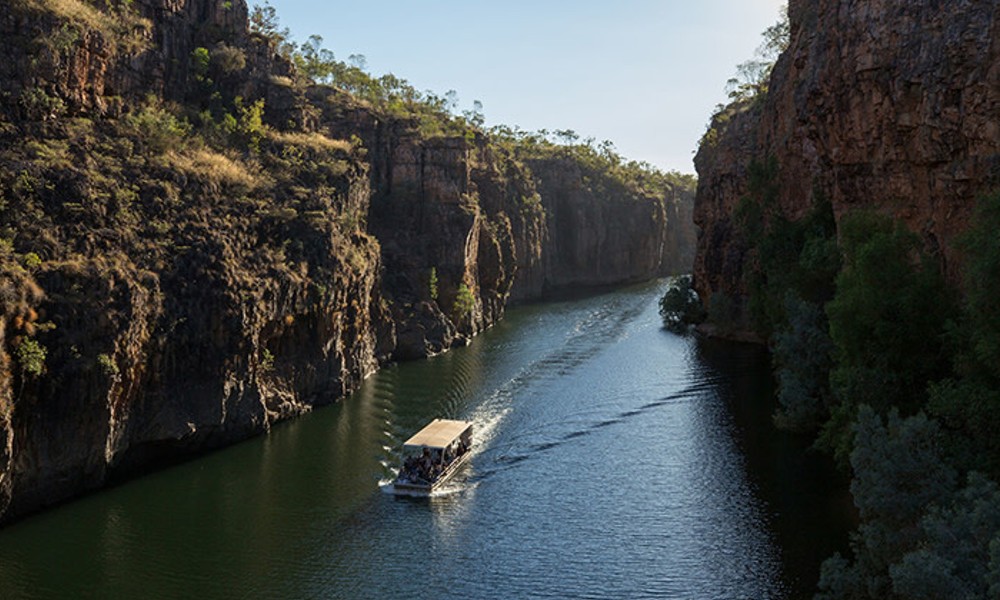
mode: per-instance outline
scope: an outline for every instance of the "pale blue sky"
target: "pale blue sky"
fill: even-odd
[[[441,94],[456,89],[462,109],[470,109],[474,100],[481,100],[488,125],[502,123],[527,129],[573,129],[583,137],[611,140],[626,158],[648,161],[663,168],[693,173],[692,154],[716,104],[725,101],[725,82],[734,74],[736,65],[752,57],[761,40],[760,33],[777,19],[782,0],[501,0],[488,3],[474,0],[378,0],[318,3],[313,0],[271,0],[281,22],[299,42],[316,33],[340,60],[356,53],[366,55],[369,70],[377,76],[390,71],[418,88]]]

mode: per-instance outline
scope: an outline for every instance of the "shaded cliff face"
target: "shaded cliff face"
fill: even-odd
[[[510,297],[536,298],[553,287],[618,283],[659,276],[685,261],[684,205],[664,198],[603,197],[579,186],[580,172],[572,165],[540,165],[539,176],[485,136],[424,135],[414,120],[382,113],[339,90],[304,84],[265,38],[248,33],[246,4],[240,0],[138,0],[129,8],[101,10],[78,0],[15,0],[0,21],[0,117],[0,522],[135,473],[269,430],[272,424],[343,397],[387,360],[425,357],[466,341],[501,318]],[[574,251],[597,261],[574,261]]]
[[[541,277],[518,282],[516,293],[523,298],[537,297],[547,292],[576,287],[592,287],[641,281],[654,277],[688,272],[692,263],[695,231],[691,224],[691,197],[685,190],[677,189],[659,196],[625,185],[601,172],[595,172],[569,156],[528,160],[528,166],[537,179],[542,204],[545,208],[547,233],[543,246]]]
[[[399,329],[398,358],[411,358],[435,353],[466,340],[501,319],[523,257],[538,254],[544,214],[522,204],[520,198],[534,194],[534,185],[525,172],[497,153],[483,138],[472,142],[462,138],[423,139],[411,133],[392,132],[375,151],[374,193],[370,217],[371,232],[381,241],[386,268],[385,288],[393,300]],[[431,294],[431,272],[436,279],[436,295]]]
[[[359,138],[370,166],[372,197],[367,219],[370,231],[380,242],[384,267],[383,290],[391,305],[398,336],[394,359],[410,359],[432,355],[462,343],[502,318],[514,282],[542,270],[542,242],[546,234],[545,213],[540,203],[526,203],[524,199],[538,197],[531,172],[484,136],[424,136],[419,131],[419,123],[404,119],[384,118],[360,106],[342,92],[326,87],[310,89],[310,98],[324,110],[319,121],[334,135]],[[463,287],[469,292],[464,301],[459,299]]]
[[[778,61],[765,100],[738,110],[726,124],[717,124],[717,141],[703,143],[696,158],[699,180],[695,219],[701,229],[695,266],[696,286],[704,299],[720,291],[737,300],[745,294],[742,278],[746,246],[732,220],[734,207],[747,192],[749,162],[774,156],[779,166],[777,185],[781,210],[794,219],[808,211],[817,190],[832,202],[837,219],[855,208],[872,208],[893,216],[921,235],[930,251],[938,252],[947,275],[957,276],[956,237],[965,230],[976,197],[996,186],[1000,165],[1000,130],[995,119],[1000,101],[1000,48],[996,31],[1000,9],[995,2],[917,3],[895,0],[855,3],[822,0],[818,2],[790,2],[791,45]]]

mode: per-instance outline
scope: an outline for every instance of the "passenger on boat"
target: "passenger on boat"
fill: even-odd
[[[420,456],[411,456],[405,459],[401,472],[402,477],[413,482],[435,482],[457,458],[468,452],[469,447],[464,440],[461,440],[443,450],[424,448]]]

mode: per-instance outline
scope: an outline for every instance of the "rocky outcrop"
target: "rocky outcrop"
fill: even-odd
[[[82,0],[15,0],[0,20],[0,116],[0,522],[150,468],[265,432],[275,423],[341,398],[386,361],[425,357],[462,343],[499,320],[511,298],[534,299],[555,288],[629,282],[683,269],[686,237],[683,199],[628,194],[603,195],[580,184],[582,175],[574,164],[538,164],[537,174],[484,135],[424,135],[413,119],[383,113],[332,87],[305,85],[265,37],[247,32],[247,9],[243,0],[140,0],[119,10],[100,10]],[[163,106],[181,106],[204,131],[195,132]],[[211,116],[222,108],[230,120],[221,125]],[[249,107],[262,98],[263,114],[255,115]]]
[[[151,221],[152,232],[118,218],[109,219],[116,229],[96,227],[101,212],[77,205],[68,207],[81,222],[43,221],[38,232],[24,226],[14,244],[41,257],[26,270],[3,257],[3,383],[0,394],[0,505],[9,519],[168,460],[173,461],[268,430],[271,424],[341,398],[386,360],[394,347],[394,324],[381,296],[379,243],[363,232],[343,229],[344,216],[367,208],[367,171],[361,167],[342,176],[343,193],[300,213],[292,204],[234,202],[232,194],[249,190],[190,177],[178,188],[180,173],[169,171],[144,178],[129,169],[122,176],[141,185],[135,202],[128,210]],[[79,186],[93,185],[87,173],[71,172],[61,181],[31,166],[32,178],[51,177],[51,188],[37,199],[44,206],[73,197]],[[20,354],[26,340],[36,340],[47,354],[38,373]],[[173,189],[174,199],[155,195]]]
[[[20,103],[24,110],[34,109],[32,96],[43,93],[62,102],[70,112],[121,112],[124,101],[147,93],[176,100],[189,88],[192,52],[196,47],[224,43],[247,48],[247,8],[245,0],[146,0],[123,4],[117,8],[100,9],[84,0],[10,0],[9,7],[0,18],[0,35],[12,50],[0,70],[0,88],[5,96]]]
[[[1000,104],[1000,46],[997,42],[1000,7],[991,1],[932,4],[890,0],[851,2],[793,0],[790,4],[791,44],[776,64],[766,97],[748,106],[734,107],[715,122],[695,158],[700,180],[694,218],[701,229],[695,266],[696,287],[705,299],[721,291],[735,300],[745,296],[742,278],[746,246],[732,220],[735,204],[746,194],[749,162],[773,157],[778,163],[777,187],[781,209],[794,219],[808,211],[816,192],[831,200],[837,219],[860,206],[888,213],[922,236],[928,249],[937,253],[948,276],[958,276],[956,239],[965,229],[977,196],[995,187],[1000,169],[1000,129],[995,118]]]
[[[519,198],[533,193],[533,184],[522,172],[496,154],[485,139],[469,140],[449,137],[425,139],[412,133],[396,132],[384,137],[384,145],[375,149],[376,178],[369,224],[374,235],[381,241],[386,268],[386,286],[395,302],[400,329],[399,357],[427,356],[462,342],[498,321],[502,316],[518,269],[517,247],[536,248],[540,242],[531,235],[539,230],[542,214],[524,208]],[[421,312],[423,317],[409,318],[409,311]],[[436,279],[435,291],[431,291],[431,272]]]

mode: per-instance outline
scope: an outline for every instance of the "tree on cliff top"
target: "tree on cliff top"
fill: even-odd
[[[772,72],[778,58],[790,45],[790,29],[787,4],[780,9],[780,19],[762,32],[763,41],[756,51],[754,58],[738,65],[736,75],[728,80],[725,88],[730,101],[726,104],[717,105],[704,135],[699,143],[700,147],[713,147],[717,142],[721,133],[733,117],[757,105],[757,101],[765,96],[768,90]]]
[[[790,30],[787,4],[780,9],[780,19],[762,33],[763,41],[757,49],[753,58],[737,66],[737,75],[727,81],[727,92],[731,101],[740,102],[753,99],[766,94],[772,71],[779,56],[787,49],[790,42]]]
[[[323,37],[312,34],[302,45],[291,41],[291,31],[280,26],[277,12],[269,2],[254,6],[250,14],[250,32],[268,42],[281,56],[295,64],[300,85],[316,84],[333,86],[347,92],[359,101],[384,114],[413,121],[422,134],[429,136],[474,136],[475,129],[482,129],[482,104],[477,102],[472,111],[467,111],[464,117],[453,114],[457,102],[456,95],[452,90],[442,97],[430,91],[420,92],[406,80],[390,73],[377,77],[367,72],[367,60],[362,54],[351,54],[346,61],[338,60],[333,52],[323,46]]]
[[[579,134],[572,130],[541,130],[533,132],[498,124],[489,130],[492,140],[521,160],[560,160],[574,162],[584,171],[592,189],[600,193],[625,192],[635,194],[674,197],[681,191],[693,194],[697,184],[695,176],[671,171],[666,172],[645,161],[628,160],[617,152],[612,141],[606,140],[599,143],[592,137],[581,140]]]

